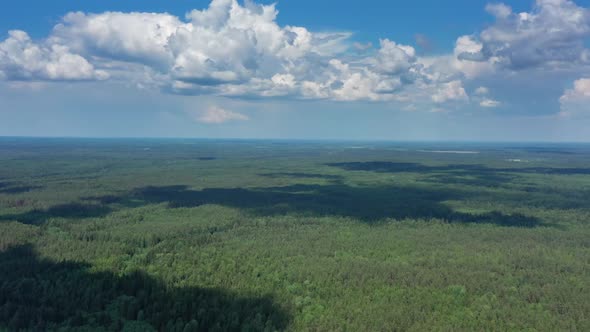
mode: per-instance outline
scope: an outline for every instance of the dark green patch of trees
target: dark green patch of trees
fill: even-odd
[[[16,331],[26,329],[41,331],[77,327],[93,328],[101,327],[113,330],[134,327],[138,330],[195,331],[272,331],[284,329],[289,317],[275,305],[269,297],[245,298],[219,290],[191,288],[171,288],[141,272],[120,276],[109,273],[93,273],[88,271],[89,267],[84,264],[63,262],[57,263],[38,257],[28,245],[9,248],[0,254],[0,324]]]

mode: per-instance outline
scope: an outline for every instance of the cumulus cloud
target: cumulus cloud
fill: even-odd
[[[252,1],[212,0],[207,8],[191,11],[182,18],[167,13],[107,12],[93,14],[78,12],[66,14],[45,39],[34,42],[24,31],[13,31],[0,45],[0,79],[10,81],[110,80],[145,89],[160,89],[167,93],[187,95],[211,95],[235,98],[274,98],[319,99],[342,101],[368,101],[410,104],[417,109],[452,108],[457,102],[470,100],[464,86],[471,88],[484,84],[496,91],[498,82],[483,76],[507,72],[505,78],[523,68],[552,68],[590,64],[590,51],[584,47],[584,39],[590,35],[588,10],[569,0],[537,0],[530,12],[516,13],[505,4],[489,4],[486,9],[496,20],[482,32],[457,38],[453,50],[444,55],[420,56],[414,47],[388,39],[380,39],[378,45],[354,40],[349,32],[311,31],[304,27],[278,25],[276,5],[261,5]],[[472,103],[487,107],[497,107],[501,103],[489,95],[487,88],[481,87],[473,91]],[[426,50],[432,45],[424,35],[416,35],[417,48]],[[230,118],[237,113],[218,109],[210,114],[222,114],[218,118]]]
[[[373,46],[374,45],[370,42],[366,43],[354,42],[353,45],[354,48],[359,51],[365,51],[371,49]]]
[[[54,29],[41,47],[23,36],[20,49],[38,47],[42,55],[22,63],[15,61],[32,52],[21,50],[22,55],[0,56],[0,78],[11,80],[21,77],[52,79],[103,79],[109,76],[113,79],[133,82],[138,87],[157,87],[168,92],[189,95],[206,94],[246,98],[286,97],[307,99],[360,100],[383,101],[396,100],[403,87],[429,80],[429,87],[439,79],[428,76],[413,47],[382,38],[375,52],[351,56],[350,50],[368,51],[373,45],[350,42],[351,33],[345,32],[312,32],[303,27],[279,25],[276,21],[278,13],[274,5],[260,5],[248,0],[243,5],[234,0],[213,0],[207,8],[188,12],[183,19],[169,14],[105,12],[96,14],[68,13]],[[39,58],[48,59],[41,68],[28,68],[33,65],[41,67]],[[2,45],[14,44],[15,37],[11,36]]]
[[[485,98],[480,101],[480,106],[487,108],[494,108],[500,106],[501,104],[499,101],[487,98]]]
[[[564,93],[560,98],[561,110],[560,115],[564,116],[568,116],[576,114],[590,111],[590,78],[582,78],[574,81],[573,88],[567,89]]]
[[[431,81],[446,82],[454,80],[471,80],[476,79],[481,76],[492,74],[495,72],[495,63],[498,59],[489,59],[486,62],[480,54],[484,45],[473,36],[461,36],[456,39],[452,54],[446,55],[442,55],[418,58],[418,62],[425,67],[421,70]],[[465,56],[468,54],[473,57]]]
[[[470,79],[476,78],[476,77],[494,72],[494,65],[499,61],[497,57],[493,57],[485,58],[482,53],[484,46],[482,43],[472,36],[461,36],[456,41],[453,53],[453,58],[450,66]]]
[[[496,17],[500,19],[507,19],[512,13],[512,8],[502,3],[491,3],[486,5],[485,9],[491,14]]]
[[[461,81],[455,80],[457,81],[452,81],[441,85],[441,86],[436,93],[432,95],[432,100],[437,103],[442,103],[447,101],[466,100],[468,99],[467,93],[463,87]]]
[[[98,70],[83,57],[77,54],[72,53],[68,47],[63,45],[50,43],[40,44],[33,42],[26,32],[17,30],[9,31],[9,37],[0,43],[0,78],[13,81],[62,80],[85,80],[104,79],[108,78],[108,74],[104,71]]]
[[[80,12],[66,14],[61,23],[54,27],[52,35],[49,40],[55,43],[68,45],[77,52],[89,56],[95,56],[115,60],[141,63],[165,70],[173,63],[174,59],[168,48],[169,38],[184,24],[177,18],[169,14],[107,12],[99,14],[87,14]]]
[[[590,78],[582,78],[575,81],[574,84],[573,89],[568,89],[565,93],[560,99],[562,101],[571,101],[581,99],[590,98]]]
[[[535,4],[530,12],[514,13],[509,6],[502,4],[491,4],[486,7],[487,11],[495,17],[495,23],[481,32],[476,38],[465,36],[461,38],[471,38],[474,46],[470,49],[464,49],[459,53],[458,58],[463,61],[486,63],[492,63],[502,68],[513,70],[518,70],[536,67],[546,67],[553,68],[588,62],[587,53],[584,44],[585,39],[590,36],[590,12],[585,8],[578,6],[571,0],[536,0]]]
[[[482,96],[483,95],[487,95],[489,93],[489,89],[486,87],[485,87],[481,86],[483,87],[479,87],[475,90],[475,94],[478,95]]]
[[[205,86],[248,81],[249,78],[281,70],[281,66],[303,55],[314,47],[311,33],[304,28],[292,27],[279,27],[275,21],[277,13],[273,5],[261,6],[252,3],[242,6],[234,0],[214,0],[206,10],[194,10],[187,14],[187,22],[168,14],[110,12],[98,14],[73,13],[66,15],[62,23],[55,27],[52,40],[71,45],[78,51],[84,54],[93,54],[107,59],[137,62],[169,75],[171,79]]]
[[[413,47],[406,45],[397,44],[393,41],[386,39],[382,39],[380,42],[380,48],[376,57],[376,67],[379,72],[390,75],[394,75],[406,72],[416,63],[416,53]]]
[[[214,105],[209,107],[203,111],[193,112],[189,112],[195,121],[206,124],[220,124],[233,121],[241,121],[250,120],[247,116],[240,113],[235,112],[227,110]]]
[[[488,88],[484,86],[480,86],[474,90],[474,101],[479,103],[480,106],[486,108],[495,108],[501,106],[502,103],[499,101],[489,97],[490,92],[489,88]],[[497,9],[500,10],[502,9]]]

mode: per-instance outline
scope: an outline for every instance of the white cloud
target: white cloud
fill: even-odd
[[[487,98],[484,98],[484,99],[480,101],[480,106],[488,108],[494,108],[500,106],[501,104],[499,101]]]
[[[480,55],[483,49],[483,44],[475,39],[473,36],[462,36],[457,39],[453,54],[453,59],[450,65],[458,71],[464,74],[467,78],[472,79],[482,75],[488,74],[494,72],[494,65],[498,60],[497,58],[493,57],[484,61],[483,57]],[[471,54],[471,57],[466,56]]]
[[[531,12],[514,13],[510,7],[502,4],[487,5],[487,9],[496,19],[495,23],[481,32],[477,38],[481,48],[464,49],[459,55],[459,60],[484,63],[492,63],[504,68],[515,70],[537,67],[555,68],[572,66],[587,61],[586,57],[587,51],[584,46],[584,40],[590,36],[590,12],[585,8],[577,6],[572,0],[537,0]]]
[[[565,102],[570,101],[574,101],[576,100],[590,98],[590,78],[582,78],[575,81],[574,80],[573,89],[569,89],[565,91],[564,95],[559,99]]]
[[[207,9],[190,11],[184,20],[169,14],[108,12],[96,14],[72,13],[66,15],[45,41],[60,51],[71,50],[72,54],[81,63],[73,64],[75,58],[64,56],[59,66],[48,66],[46,77],[73,77],[65,69],[83,71],[76,76],[88,79],[109,77],[143,88],[158,87],[168,92],[193,95],[198,94],[251,98],[280,97],[314,99],[390,101],[399,99],[400,92],[408,85],[430,86],[440,80],[432,68],[427,75],[423,64],[418,62],[414,48],[383,38],[375,53],[369,52],[352,56],[349,51],[356,47],[349,41],[351,34],[347,32],[312,32],[303,27],[277,25],[276,18],[278,13],[274,5],[259,5],[247,0],[243,5],[234,0],[213,0]],[[2,71],[1,78],[12,80],[16,75],[6,75],[7,66],[0,64]],[[370,43],[363,46],[357,43],[356,49],[370,49]]]
[[[512,9],[508,6],[502,3],[492,3],[494,4],[490,4],[486,5],[486,11],[487,11],[494,16],[500,19],[505,19],[509,17],[512,13]]]
[[[68,13],[40,46],[23,37],[21,49],[37,47],[47,60],[41,69],[26,67],[42,63],[36,57],[16,66],[0,53],[0,79],[11,80],[28,78],[49,80],[72,79],[104,79],[108,77],[142,88],[160,88],[167,92],[190,95],[202,94],[224,96],[254,98],[282,97],[310,99],[389,101],[409,100],[412,96],[435,91],[432,99],[439,103],[449,100],[465,99],[466,95],[454,68],[449,73],[441,61],[435,60],[429,65],[417,57],[414,47],[383,38],[375,52],[350,53],[355,48],[363,51],[372,45],[351,44],[349,32],[312,32],[303,27],[279,26],[276,19],[278,13],[274,5],[260,5],[248,0],[242,5],[235,0],[213,0],[207,9],[190,11],[184,20],[169,14],[108,12],[96,14]],[[459,59],[454,63],[467,73],[479,64],[459,64]],[[474,51],[463,42],[458,51]],[[9,59],[23,59],[26,51]],[[14,43],[14,37],[10,37],[2,45]]]
[[[54,27],[50,41],[70,46],[74,51],[87,56],[95,56],[111,60],[118,60],[130,62],[137,62],[165,70],[173,63],[174,59],[168,47],[169,39],[175,34],[177,30],[186,25],[174,16],[168,14],[107,12],[99,14],[85,14],[80,12],[66,14],[61,23]]]
[[[311,34],[305,28],[293,27],[280,28],[274,21],[277,13],[273,5],[261,6],[250,3],[242,7],[236,0],[213,0],[206,10],[194,10],[187,14],[188,23],[168,14],[105,12],[107,13],[86,15],[82,13],[68,14],[54,30],[53,40],[72,45],[80,52],[86,54],[93,54],[109,60],[119,60],[140,63],[170,75],[172,79],[203,85],[216,85],[226,83],[246,81],[250,78],[279,71],[284,62],[296,59],[313,49]]]
[[[567,89],[564,93],[560,98],[561,110],[559,114],[563,116],[570,116],[576,114],[587,112],[590,112],[590,78],[582,78],[575,81],[572,89]]]
[[[481,86],[483,87],[479,87],[475,90],[475,94],[478,95],[485,95],[489,94],[489,89],[486,87],[485,87]]]
[[[59,81],[72,80],[85,80],[104,79],[108,78],[108,74],[104,71],[98,70],[84,58],[77,54],[71,53],[67,46],[56,44],[38,44],[32,41],[26,32],[17,30],[9,31],[9,37],[0,44],[0,78],[13,81],[45,81],[55,80]]]
[[[536,70],[533,74],[543,73],[548,68],[566,66],[577,69],[583,64],[590,66],[590,50],[586,49],[583,42],[590,34],[588,10],[568,0],[538,0],[528,13],[514,13],[510,7],[502,4],[488,5],[485,9],[495,17],[495,22],[481,32],[458,37],[451,53],[434,56],[418,56],[414,47],[381,38],[379,46],[352,40],[350,32],[318,32],[295,26],[282,26],[277,23],[278,12],[274,5],[260,5],[251,1],[213,0],[206,9],[189,11],[184,18],[165,13],[111,12],[92,14],[78,12],[67,14],[44,40],[32,41],[25,32],[14,32],[5,40],[0,42],[0,80],[15,81],[89,80],[106,79],[142,89],[160,89],[167,93],[190,95],[210,95],[237,98],[280,98],[386,102],[423,110],[438,108],[454,109],[463,105],[455,102],[469,100],[464,85],[473,91],[472,103],[495,108],[501,104],[491,96],[487,87],[473,88],[482,85],[489,86],[503,100],[510,100],[499,86],[507,79],[521,78],[518,70],[524,68]],[[427,42],[420,36],[420,46]]]
[[[482,51],[483,45],[473,36],[460,36],[456,41],[452,54],[417,58],[417,62],[424,66],[422,71],[431,81],[446,82],[459,79],[462,80],[471,80],[476,79],[481,76],[492,74],[495,70],[494,65],[496,59],[491,59],[488,61],[479,61],[482,59],[466,59],[464,54],[478,54]]]
[[[410,46],[398,44],[387,39],[382,39],[380,42],[380,48],[376,57],[376,67],[379,72],[389,75],[394,75],[406,72],[413,66],[416,61],[416,53],[414,48]]]
[[[371,42],[363,43],[357,42],[354,42],[353,45],[354,48],[360,51],[365,51],[370,49],[374,46],[373,45]]]
[[[198,122],[208,124],[220,124],[232,121],[241,121],[250,120],[247,116],[240,113],[235,112],[227,110],[217,106],[211,106],[203,111],[193,112],[188,113]]]
[[[468,97],[462,85],[461,81],[455,80],[457,81],[452,81],[441,85],[437,92],[432,95],[432,100],[437,103],[442,103],[447,101],[462,100],[467,100]]]

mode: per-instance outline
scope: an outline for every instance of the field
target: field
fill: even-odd
[[[105,139],[45,139],[1,138],[0,143],[0,330],[244,331],[504,331],[590,331],[590,144],[495,144],[207,140]]]

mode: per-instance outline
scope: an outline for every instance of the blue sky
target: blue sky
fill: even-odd
[[[199,137],[337,139],[515,141],[590,141],[590,1],[551,0],[492,2],[475,0],[439,1],[307,1],[248,1],[222,0],[207,1],[161,0],[39,1],[25,0],[0,4],[0,136]]]

